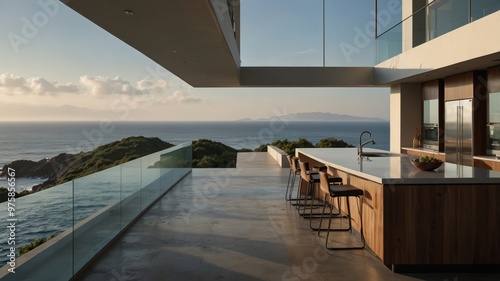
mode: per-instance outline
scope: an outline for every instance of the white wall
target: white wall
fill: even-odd
[[[283,168],[290,168],[290,164],[286,156],[288,155],[284,152],[284,151],[277,147],[276,146],[268,145],[267,148],[268,153],[272,158],[276,160],[279,165]]]
[[[421,84],[417,83],[406,83],[404,84],[391,85],[390,102],[390,151],[394,153],[401,153],[401,147],[412,147],[413,139],[417,127],[421,130],[422,101],[421,94]]]

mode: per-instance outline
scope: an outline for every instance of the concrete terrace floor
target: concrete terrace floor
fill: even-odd
[[[324,239],[309,229],[309,221],[299,216],[294,207],[283,199],[288,176],[288,169],[279,167],[266,153],[250,153],[239,156],[237,169],[195,169],[141,217],[124,235],[118,238],[77,280],[250,280],[437,280],[443,281],[486,280],[500,280],[500,274],[462,273],[442,273],[394,274],[367,250],[329,251],[324,250]],[[341,240],[352,237],[337,237]]]

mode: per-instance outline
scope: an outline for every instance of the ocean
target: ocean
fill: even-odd
[[[176,144],[199,139],[208,139],[220,142],[237,149],[245,148],[254,149],[261,145],[281,139],[296,140],[300,138],[305,138],[314,144],[322,139],[332,137],[343,140],[350,144],[357,145],[360,133],[366,130],[370,131],[376,144],[371,147],[389,150],[389,122],[301,122],[275,119],[270,121],[169,122],[114,122],[110,123],[96,122],[10,122],[0,123],[0,168],[16,160],[27,160],[38,161],[45,158],[50,158],[62,153],[77,153],[91,150],[101,145],[122,139],[131,136],[157,137],[169,143]],[[17,183],[18,191],[30,188],[40,183],[45,179],[36,179],[20,178]],[[5,179],[0,179],[0,186],[5,186]]]
[[[0,168],[13,161],[22,159],[37,161],[55,156],[61,153],[74,153],[91,150],[101,145],[131,136],[157,137],[172,144],[176,144],[199,139],[208,139],[220,142],[237,149],[245,148],[254,149],[261,145],[280,139],[296,140],[303,137],[314,144],[325,138],[334,137],[355,145],[359,142],[359,134],[366,130],[370,131],[376,144],[371,147],[389,150],[389,122],[292,122],[276,120],[271,121],[198,122],[130,122],[108,123],[88,122],[18,123],[0,123]],[[52,192],[42,192],[20,198],[21,208],[16,207],[22,228],[19,229],[16,238],[17,245],[23,245],[42,237],[47,237],[51,234],[60,232],[70,227],[65,218],[71,199],[64,197],[70,187],[63,185],[51,188]],[[18,192],[24,189],[29,189],[34,185],[40,183],[45,179],[36,179],[16,178],[16,188]],[[7,246],[7,228],[0,237],[0,254]],[[5,221],[7,217],[7,203],[1,203],[0,207],[4,210],[0,215]],[[0,257],[0,266],[8,261],[4,253]],[[0,178],[0,186],[7,187],[7,180]],[[100,207],[98,199],[92,207]],[[96,198],[100,198],[102,194],[92,194]],[[53,197],[52,193],[59,194],[57,198]],[[102,192],[107,192],[104,187]]]
[[[88,151],[104,144],[131,136],[157,137],[169,143],[176,144],[199,139],[208,139],[220,142],[237,149],[245,148],[254,149],[261,145],[280,139],[296,140],[303,137],[314,144],[321,139],[332,137],[343,140],[350,144],[357,145],[360,133],[365,130],[370,131],[376,144],[372,147],[389,150],[389,122],[293,122],[282,120],[273,121],[243,121],[211,122],[115,122],[106,124],[97,122],[50,122],[14,123],[8,122],[0,123],[0,168],[9,163],[16,160],[30,160],[37,161],[55,156],[61,153],[77,153],[81,151]]]
[[[336,137],[356,146],[359,141],[359,134],[366,130],[370,131],[376,144],[371,147],[389,150],[389,122],[301,122],[276,119],[269,121],[169,122],[32,122],[8,122],[0,123],[0,168],[16,160],[27,160],[38,161],[45,158],[50,158],[62,153],[77,153],[81,151],[89,151],[101,145],[122,139],[131,136],[157,137],[169,143],[176,144],[199,139],[208,139],[220,142],[236,149],[248,148],[255,149],[261,145],[281,139],[296,140],[300,138],[305,138],[314,144],[323,138]],[[45,179],[36,179],[20,178],[17,183],[18,191],[22,191],[42,182]],[[5,186],[5,179],[0,179],[0,186]]]

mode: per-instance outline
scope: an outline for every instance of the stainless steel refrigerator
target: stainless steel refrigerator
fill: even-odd
[[[473,104],[472,99],[465,99],[463,100],[449,101],[445,102],[445,142],[446,162],[456,163],[457,164],[471,166],[473,165],[472,149],[473,123]]]

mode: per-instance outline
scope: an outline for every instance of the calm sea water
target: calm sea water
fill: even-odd
[[[24,159],[37,161],[47,157],[52,157],[64,152],[71,153],[90,150],[100,145],[132,136],[158,137],[163,140],[175,144],[204,138],[221,142],[234,148],[248,148],[253,149],[261,145],[280,139],[296,140],[303,137],[314,143],[325,138],[334,137],[355,145],[359,142],[359,133],[368,129],[376,143],[373,147],[389,150],[389,122],[374,123],[301,122],[263,121],[261,122],[144,122],[101,124],[95,122],[79,123],[0,123],[0,168],[15,160]],[[52,234],[61,232],[71,226],[71,222],[66,217],[72,201],[70,186],[61,185],[51,189],[20,198],[16,207],[16,215],[19,219],[16,240],[18,246],[31,242],[41,237],[48,237]],[[8,230],[4,229],[0,234],[0,267],[7,261],[6,255]],[[18,191],[44,181],[41,179],[24,179],[16,178],[16,186]],[[6,221],[8,213],[6,203],[0,203],[0,218]],[[91,199],[104,198],[107,189],[103,185],[102,194],[92,194]],[[93,208],[105,207],[105,203],[95,200],[91,203]],[[0,186],[7,186],[4,177],[0,182]],[[78,211],[83,212],[85,206],[79,206]],[[90,214],[80,214],[82,218]]]
[[[46,123],[0,123],[0,167],[15,160],[23,159],[37,161],[55,156],[61,153],[77,153],[81,151],[88,151],[104,144],[131,136],[157,137],[172,144],[176,144],[199,139],[209,139],[220,142],[237,149],[244,148],[253,149],[261,145],[280,139],[296,140],[303,137],[314,143],[325,138],[334,137],[355,145],[359,142],[359,134],[365,130],[369,130],[376,143],[373,147],[389,150],[389,122],[288,122],[276,120],[277,121],[229,122],[117,122],[109,124],[101,124],[96,122]]]

